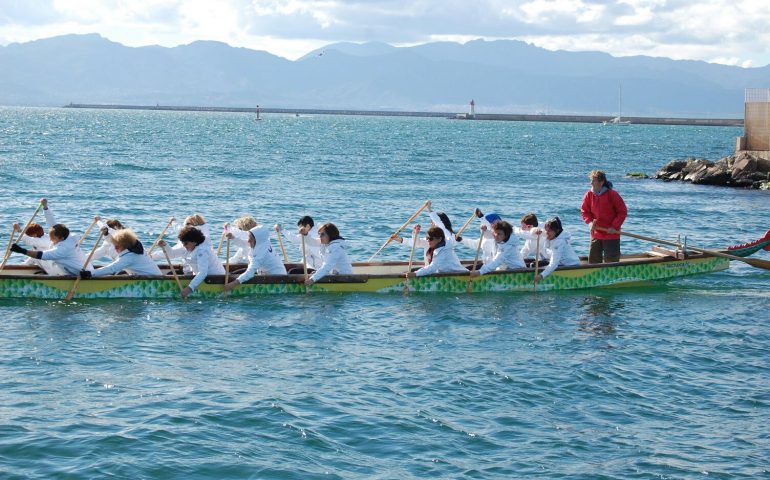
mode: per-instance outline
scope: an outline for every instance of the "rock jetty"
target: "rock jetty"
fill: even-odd
[[[654,178],[666,181],[678,180],[691,182],[695,184],[725,186],[756,189],[770,189],[770,160],[753,155],[747,152],[741,152],[736,155],[727,156],[715,162],[704,159],[689,158],[685,160],[673,160],[657,171]]]

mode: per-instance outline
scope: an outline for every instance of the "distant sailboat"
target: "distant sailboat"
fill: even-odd
[[[622,120],[622,87],[623,86],[619,85],[618,102],[619,102],[618,107],[618,116],[610,120],[601,122],[606,126],[608,125],[615,126],[626,126],[631,124],[631,122]]]
[[[258,121],[260,121],[261,120],[260,115],[260,108],[258,104],[256,107],[256,116],[255,120]]]

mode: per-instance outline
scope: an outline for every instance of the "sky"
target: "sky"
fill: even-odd
[[[601,51],[616,56],[643,55],[705,61],[747,67],[770,65],[770,0],[373,0],[0,0],[0,46],[67,34],[97,33],[113,41],[132,47],[151,45],[171,47],[199,40],[216,40],[233,46],[266,51],[293,60],[315,49],[337,42],[384,42],[397,46],[408,46],[437,41],[456,41],[510,39],[522,40],[550,50]]]

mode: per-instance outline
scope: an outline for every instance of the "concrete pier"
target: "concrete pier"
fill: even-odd
[[[399,116],[412,117],[435,117],[453,119],[458,119],[455,113],[447,112],[431,112],[409,111],[330,109],[267,108],[260,106],[260,113],[323,115]],[[462,118],[462,120],[473,121],[483,120],[510,121],[545,122],[600,123],[610,117],[606,116],[525,114],[486,114],[476,113],[472,118]],[[93,104],[70,103],[64,108],[154,110],[177,111],[235,112],[250,113],[255,113],[255,107],[206,107],[194,106],[128,105]],[[708,119],[665,117],[623,117],[624,120],[629,120],[633,124],[674,125],[715,126],[743,126],[743,119]]]

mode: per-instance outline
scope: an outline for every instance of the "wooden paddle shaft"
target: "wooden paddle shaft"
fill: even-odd
[[[97,221],[98,220],[94,219],[81,237],[77,242],[77,246],[81,246],[84,241],[90,233],[90,232],[95,224],[96,225]]]
[[[228,231],[224,230],[220,238],[219,244],[216,253],[217,256],[218,258],[221,253],[221,251],[224,240]]]
[[[104,235],[101,231],[89,255],[83,265],[82,269],[85,270],[92,259],[98,246]],[[68,301],[72,299],[76,291],[81,279],[79,273],[73,284],[70,290],[66,296],[64,300]]]
[[[289,263],[288,257],[286,252],[282,238],[282,235],[280,231],[276,232],[278,239],[279,245],[283,255],[284,261],[284,263]]]
[[[412,222],[428,205],[429,201],[426,201],[404,224],[391,235],[375,254],[373,254],[367,262],[370,262],[392,241],[394,236],[396,236]]]
[[[699,248],[688,245],[687,248],[693,251],[719,257],[726,258],[731,260],[743,262],[759,268],[770,269],[770,262],[758,259],[753,259],[745,258],[717,251]],[[651,242],[680,247],[679,243],[644,236],[624,231],[619,231],[620,235],[628,236],[634,238]],[[608,230],[602,227],[596,227],[598,229],[606,232]]]
[[[223,288],[223,297],[227,298],[227,290],[224,289],[224,285],[226,285],[229,283],[230,265],[230,240],[229,235],[226,241],[226,253],[225,272],[225,276]]]
[[[303,259],[303,264],[304,278],[306,281],[308,277],[307,260],[306,251],[305,236],[304,234],[300,234],[301,238],[301,244]]]
[[[535,264],[535,271],[534,275],[536,279],[539,274],[539,270],[540,248],[540,234],[538,234],[537,237],[536,241]],[[535,289],[537,286],[537,282],[535,282]]]
[[[411,273],[413,262],[413,258],[416,247],[417,239],[418,241],[417,235],[414,235],[409,259],[407,273],[408,274]],[[405,282],[405,288],[404,292],[408,294],[409,288],[409,276],[407,275]]]
[[[170,258],[165,248],[161,247],[161,251],[162,250],[167,261],[169,267],[177,284],[181,294],[182,290],[183,292],[183,287],[176,272],[176,270],[172,263]]]
[[[0,264],[0,271],[2,271],[6,264],[9,258],[10,258],[11,248],[14,242],[15,232],[15,230],[12,230],[10,235],[8,244],[2,261],[2,264]],[[21,235],[18,237],[21,238]]]
[[[23,237],[28,229],[43,206],[42,203],[40,203],[33,214],[30,219],[22,230],[17,238],[18,241]],[[7,262],[10,257],[11,250],[10,250],[14,241],[14,233],[12,230],[9,240],[8,246],[3,259],[2,264],[0,264],[0,271],[3,270]]]
[[[456,237],[461,235],[474,219],[477,218],[475,211],[474,212],[471,216],[462,227],[455,235]]]
[[[469,293],[471,292],[472,282],[473,277],[471,276],[472,272],[476,270],[476,268],[483,241],[483,230],[480,230],[480,236],[479,238],[474,261],[472,270],[469,273],[469,277],[467,286],[465,290]]]
[[[164,236],[167,230],[173,222],[175,217],[171,217],[168,223],[167,224],[153,243],[148,251],[148,255],[152,253],[155,248],[157,247],[158,243]]]

